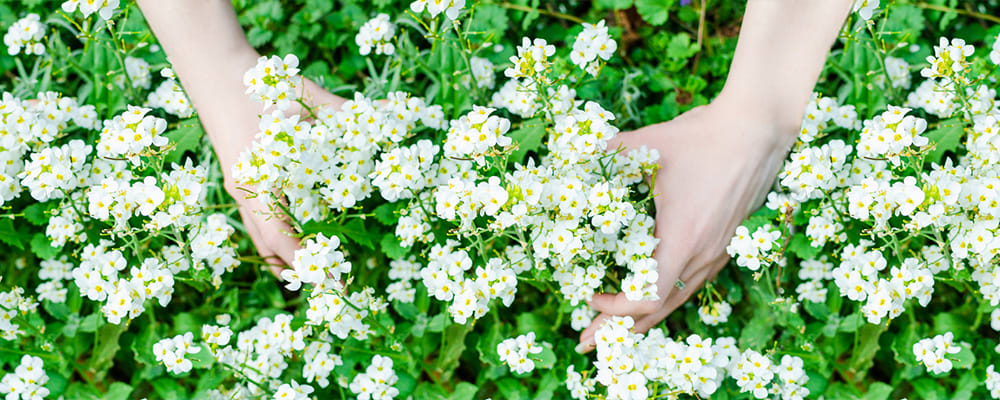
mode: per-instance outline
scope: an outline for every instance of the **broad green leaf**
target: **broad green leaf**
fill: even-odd
[[[536,363],[535,365],[536,369],[551,369],[554,365],[557,359],[554,352],[550,346],[544,346],[542,352],[534,354],[529,357]]]
[[[395,226],[399,219],[398,211],[405,207],[405,202],[387,202],[376,207],[373,212],[376,219],[381,223],[388,226]]]
[[[50,218],[48,212],[58,206],[57,202],[51,201],[52,202],[34,203],[24,208],[24,217],[31,223],[37,226],[46,226]]]
[[[196,116],[188,119],[180,121],[175,129],[164,134],[170,141],[175,146],[174,149],[164,156],[164,160],[167,164],[172,163],[180,162],[185,152],[190,151],[196,151],[200,149],[202,139],[205,134],[204,130],[200,123],[200,121]]]
[[[472,329],[472,323],[466,324],[453,324],[447,328],[443,334],[442,333],[444,346],[440,351],[437,361],[435,364],[436,369],[441,375],[441,380],[448,380],[458,365],[460,357],[466,348],[465,339],[468,334]]]
[[[468,382],[460,382],[455,388],[448,400],[470,400],[474,399],[476,394],[478,391],[478,387]]]
[[[800,259],[807,260],[815,259],[821,252],[822,248],[813,247],[810,239],[803,234],[797,232],[792,238],[787,250],[799,257]]]
[[[893,387],[885,383],[881,382],[876,382],[868,386],[867,391],[862,399],[863,400],[887,400],[893,391]]]
[[[924,157],[924,161],[928,163],[941,163],[944,153],[950,151],[955,151],[960,145],[961,140],[964,135],[964,126],[959,118],[954,118],[945,121],[941,121],[937,128],[924,134],[934,146],[934,149],[928,152]]]
[[[377,234],[366,229],[363,219],[357,218],[351,218],[345,223],[310,221],[303,226],[304,233],[308,234],[319,233],[323,233],[328,236],[331,235],[337,235],[343,243],[351,242],[368,248],[374,250],[374,244],[372,239],[372,235]]]
[[[106,369],[110,367],[112,361],[120,348],[119,338],[128,329],[127,325],[124,321],[119,324],[114,324],[108,323],[104,325],[98,330],[97,337],[98,342],[97,347],[94,348],[92,356],[89,362],[89,366],[91,371],[95,372],[97,376],[102,376]]]
[[[541,145],[546,132],[546,126],[543,119],[536,118],[524,121],[521,126],[507,135],[517,144],[517,149],[510,154],[508,159],[512,162],[523,162],[526,155],[529,151],[537,151]]]
[[[753,316],[745,325],[739,340],[741,347],[757,349],[762,348],[769,342],[774,335],[774,330],[775,320],[774,315],[768,312],[761,312]]]
[[[30,241],[30,250],[39,258],[45,260],[56,258],[61,252],[61,248],[56,248],[51,245],[51,241],[45,234],[40,232],[35,234]]]
[[[911,382],[915,391],[919,396],[918,398],[925,400],[941,400],[950,399],[944,386],[942,386],[938,380],[928,377],[924,377]]]
[[[699,49],[697,43],[691,43],[691,37],[685,33],[680,33],[671,38],[667,46],[666,54],[668,58],[676,60],[684,60],[694,55]]]
[[[626,9],[632,6],[634,0],[595,0],[594,4],[597,8],[606,9],[612,9],[617,10]]]
[[[496,382],[499,391],[502,396],[501,398],[508,400],[528,400],[532,398],[527,389],[520,379],[508,377]]]
[[[151,382],[155,392],[158,395],[155,397],[165,400],[180,400],[189,398],[189,397],[186,391],[178,382],[176,378],[172,377],[163,377],[155,380]]]
[[[128,396],[132,393],[133,389],[130,385],[120,382],[113,382],[109,387],[103,398],[107,400],[125,400],[129,398]]]
[[[397,237],[391,231],[382,236],[380,243],[380,250],[385,253],[385,255],[391,259],[397,260],[404,258],[408,253],[408,248],[402,247]]]
[[[967,369],[971,368],[974,363],[976,358],[972,350],[969,346],[963,346],[958,353],[952,354],[947,357],[953,362],[953,367],[957,369]]]
[[[880,347],[879,340],[881,334],[887,330],[887,324],[881,324],[877,325],[871,324],[866,324],[858,330],[858,346],[851,350],[852,356],[851,361],[848,366],[850,371],[860,372],[867,371]]]
[[[645,21],[651,25],[656,26],[662,25],[667,21],[669,9],[673,4],[674,0],[635,0],[636,9]]]
[[[20,250],[24,250],[24,239],[20,233],[15,229],[12,218],[0,218],[0,241],[12,247],[14,247]]]

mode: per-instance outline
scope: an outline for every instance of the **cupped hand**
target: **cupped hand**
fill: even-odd
[[[238,209],[246,231],[260,255],[268,265],[269,270],[278,278],[285,265],[292,263],[295,251],[301,248],[299,239],[295,237],[296,233],[280,210],[273,210],[245,188],[235,183],[230,177],[232,165],[238,160],[240,153],[250,149],[257,132],[256,128],[258,121],[257,116],[243,115],[241,120],[228,126],[229,132],[222,133],[226,139],[225,144],[215,144],[215,149],[220,159],[225,178],[225,188],[238,204]],[[329,107],[338,108],[346,100],[325,90],[310,80],[304,80],[303,101],[314,109]],[[286,111],[286,115],[297,114],[308,120],[309,112],[301,104],[295,103]],[[255,102],[251,107],[260,108]]]
[[[636,131],[621,134],[609,143],[608,149],[635,149],[644,145],[659,151],[661,167],[653,183],[656,218],[655,235],[660,241],[653,254],[658,263],[657,301],[628,301],[624,294],[596,294],[588,304],[600,313],[581,335],[578,351],[585,352],[595,348],[594,335],[603,322],[612,316],[631,316],[635,321],[634,330],[641,333],[650,329],[683,303],[707,280],[715,276],[728,260],[725,249],[741,221],[763,202],[789,148],[794,142],[798,121],[778,123],[766,113],[757,112],[745,102],[721,96],[711,104],[694,109],[671,121],[645,127]]]

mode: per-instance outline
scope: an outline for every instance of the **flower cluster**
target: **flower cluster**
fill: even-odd
[[[759,227],[751,234],[745,226],[738,227],[735,234],[726,250],[729,255],[736,259],[738,265],[753,271],[759,270],[762,266],[766,266],[778,260],[781,254],[777,254],[777,243],[781,236],[781,232],[768,225]]]
[[[466,0],[417,0],[410,4],[410,9],[416,13],[421,13],[426,9],[428,13],[430,13],[432,17],[436,17],[443,12],[450,20],[454,20],[458,19],[460,13],[465,6]]]
[[[923,339],[913,345],[913,352],[918,362],[924,365],[928,371],[934,374],[943,374],[949,372],[953,367],[953,363],[950,355],[961,352],[961,346],[953,342],[953,334],[950,332],[930,338]]]
[[[181,118],[186,118],[191,117],[194,113],[194,109],[186,95],[174,76],[172,70],[166,68],[161,70],[161,76],[167,79],[161,83],[156,89],[147,96],[147,104],[149,107],[162,109],[166,112]]]
[[[582,32],[578,34],[574,43],[570,58],[572,63],[587,71],[591,75],[596,76],[601,66],[601,60],[608,61],[617,49],[617,44],[610,36],[603,20],[595,24],[583,23],[584,28]]]
[[[517,47],[517,55],[510,57],[510,61],[513,65],[507,68],[503,73],[509,78],[525,78],[529,83],[540,79],[542,83],[546,83],[547,72],[551,68],[552,58],[555,54],[555,46],[548,43],[545,39],[537,38],[533,40],[526,37],[522,39],[522,44]]]
[[[284,269],[281,274],[282,279],[289,283],[285,286],[290,290],[299,290],[302,284],[321,285],[328,280],[335,281],[341,280],[341,276],[350,272],[351,268],[351,263],[345,260],[344,254],[337,250],[341,243],[337,236],[326,237],[320,233],[316,238],[307,240],[303,248],[295,252],[295,258],[292,263],[292,269]]]
[[[24,333],[21,327],[22,322],[17,321],[18,316],[27,314],[35,311],[40,304],[28,297],[24,297],[24,288],[13,288],[12,290],[4,292],[0,292],[0,338],[9,341],[15,340]]]
[[[154,344],[153,351],[157,361],[164,365],[168,371],[174,374],[180,374],[188,372],[192,369],[193,365],[192,360],[186,357],[190,354],[196,354],[201,351],[200,347],[193,345],[193,334],[189,332],[188,333],[161,340]]]
[[[949,41],[947,38],[942,37],[938,46],[934,46],[934,55],[926,58],[927,62],[931,65],[921,70],[921,76],[928,78],[939,78],[948,83],[955,81],[961,83],[965,83],[967,79],[964,73],[969,67],[969,57],[973,55],[975,50],[973,46],[968,44],[962,39],[953,39]]]
[[[14,373],[6,374],[0,381],[0,393],[4,394],[6,400],[39,400],[44,398],[50,394],[50,390],[43,386],[49,381],[49,376],[43,368],[44,364],[41,358],[28,355],[24,355],[21,359],[20,363],[15,369]]]
[[[535,362],[531,357],[542,352],[547,343],[536,343],[534,331],[514,338],[506,339],[497,345],[497,351],[501,362],[509,366],[514,373],[521,374],[529,373],[535,369]]]
[[[727,376],[735,380],[741,392],[749,392],[756,398],[778,398],[788,400],[800,400],[808,396],[809,390],[803,386],[809,381],[800,358],[786,355],[776,364],[769,357],[751,350],[739,351],[735,346],[735,339],[726,337],[714,340],[693,335],[680,342],[667,338],[661,329],[652,329],[645,336],[632,332],[634,322],[631,317],[612,317],[603,324],[595,336],[597,344],[596,381],[607,388],[607,399],[643,399],[682,393],[707,398],[717,391]],[[661,392],[650,392],[648,383],[662,383]],[[573,385],[572,391],[582,394],[581,385]]]
[[[62,10],[67,13],[73,13],[78,9],[86,18],[91,15],[97,13],[101,19],[107,21],[111,19],[115,11],[120,4],[120,0],[67,0],[61,4]]]
[[[383,13],[378,15],[364,24],[355,38],[355,42],[359,47],[361,55],[366,56],[374,49],[376,54],[393,55],[395,48],[392,41],[396,31],[396,26],[390,22],[390,17]]]
[[[42,41],[47,31],[47,26],[41,22],[38,14],[31,13],[12,24],[4,36],[3,40],[9,55],[14,56],[22,52],[26,55],[40,55],[44,54],[46,50],[45,45]]]
[[[299,61],[295,55],[288,55],[283,58],[275,56],[259,58],[257,64],[243,75],[243,81],[247,88],[246,93],[256,100],[263,103],[265,110],[272,106],[276,106],[278,110],[287,110],[293,102],[297,100],[299,96],[298,90],[302,88],[302,78],[297,75],[299,71],[298,67]]]
[[[375,355],[364,373],[357,374],[349,386],[351,392],[357,395],[359,400],[391,400],[400,393],[394,386],[398,381],[398,377],[393,369],[393,362],[391,358],[379,355]]]

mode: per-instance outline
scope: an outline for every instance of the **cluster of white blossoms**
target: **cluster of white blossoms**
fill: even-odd
[[[464,0],[416,0],[410,4],[410,9],[416,13],[421,13],[426,9],[428,13],[430,13],[432,17],[436,17],[443,12],[449,19],[453,21],[457,19],[461,11],[465,7],[466,1]]]
[[[543,346],[548,346],[548,343],[536,343],[534,331],[514,338],[507,338],[497,345],[497,352],[501,362],[510,367],[511,371],[517,374],[524,374],[529,373],[535,369],[535,361],[531,356],[543,352]]]
[[[286,288],[290,290],[299,290],[302,284],[321,285],[328,280],[339,281],[344,274],[350,273],[351,263],[345,260],[344,254],[338,250],[341,240],[336,236],[325,237],[321,232],[314,238],[307,240],[302,248],[295,251],[291,269],[282,270],[281,278],[287,282]]]
[[[938,335],[931,338],[925,338],[914,344],[912,349],[917,361],[925,366],[930,373],[937,374],[943,374],[949,372],[953,367],[953,360],[950,355],[961,352],[961,345],[953,342],[953,332],[948,332],[942,335]]]
[[[192,360],[187,357],[191,354],[196,354],[200,352],[200,347],[193,344],[193,334],[190,332],[170,338],[163,339],[154,344],[153,351],[157,362],[159,362],[170,372],[174,374],[180,374],[188,372],[193,368]]]
[[[93,14],[97,13],[101,19],[106,21],[111,19],[115,11],[120,4],[120,0],[67,0],[61,4],[62,10],[67,13],[73,13],[78,9],[86,18]]]
[[[475,160],[478,165],[484,165],[486,152],[496,147],[507,147],[513,142],[506,134],[510,129],[510,120],[496,115],[492,115],[495,109],[486,107],[474,106],[473,110],[457,120],[452,121],[444,145],[444,155],[451,158]]]
[[[147,151],[154,147],[164,148],[170,141],[163,135],[167,127],[167,121],[149,114],[151,109],[133,106],[129,106],[126,111],[110,120],[105,121],[97,145],[97,154],[101,157],[113,159],[126,159],[136,166],[141,161],[140,156],[148,155]]]
[[[517,46],[517,55],[511,56],[509,60],[513,65],[504,70],[505,77],[512,78],[522,78],[531,83],[538,81],[542,83],[548,83],[547,73],[551,66],[556,49],[554,45],[549,44],[545,39],[535,38],[534,40],[524,37],[521,45]]]
[[[393,369],[393,362],[390,357],[375,355],[364,373],[357,374],[348,387],[351,392],[358,396],[358,400],[391,400],[399,394],[399,390],[392,386],[398,382],[398,377]]]
[[[39,400],[48,396],[51,392],[43,386],[49,381],[49,377],[43,368],[44,364],[41,358],[28,355],[24,355],[13,373],[6,374],[0,381],[0,393],[4,394],[6,400]]]
[[[856,108],[852,105],[840,106],[834,98],[824,97],[817,93],[814,93],[804,112],[800,132],[798,137],[801,142],[809,143],[822,137],[832,128],[837,127],[845,129],[859,129],[861,124],[858,118]]]
[[[781,256],[778,251],[778,241],[781,237],[781,232],[769,225],[765,225],[758,228],[751,234],[746,226],[739,226],[726,249],[727,253],[737,261],[737,265],[744,267],[752,271],[756,271],[765,266],[777,261]]]
[[[886,56],[884,60],[886,74],[888,78],[891,88],[910,89],[911,85],[911,77],[910,64],[904,60],[900,58],[890,56]],[[875,77],[875,82],[881,87],[885,87],[886,79],[884,75],[879,75]]]
[[[375,54],[392,55],[395,51],[395,47],[392,41],[396,31],[396,27],[390,20],[389,15],[381,13],[374,18],[366,22],[360,29],[355,38],[355,42],[359,47],[361,55],[366,56],[374,49]]]
[[[289,54],[283,58],[276,56],[259,58],[257,64],[243,75],[243,82],[247,87],[246,93],[250,94],[252,98],[262,103],[265,110],[275,105],[278,110],[287,110],[299,95],[298,91],[303,88],[303,80],[298,74],[299,70],[298,66],[299,62],[297,56]]]
[[[853,12],[856,12],[863,20],[867,21],[871,20],[874,15],[880,4],[880,0],[855,0],[853,7]]]
[[[596,24],[583,23],[584,29],[575,39],[570,57],[572,63],[587,71],[591,75],[596,76],[600,70],[601,60],[608,61],[617,49],[617,44],[611,37],[603,19]]]
[[[645,399],[668,395],[686,394],[706,399],[717,391],[727,376],[734,379],[742,392],[749,392],[756,398],[772,398],[788,400],[801,400],[810,393],[804,386],[808,381],[801,358],[786,355],[776,364],[768,356],[749,350],[741,352],[735,346],[735,339],[728,337],[714,339],[693,335],[680,342],[670,339],[658,328],[650,330],[645,336],[632,332],[634,322],[631,317],[612,317],[602,325],[595,335],[597,346],[596,381],[607,388],[607,399]],[[591,391],[574,379],[570,389],[576,399],[590,398]],[[662,383],[658,392],[650,392],[650,383]]]
[[[31,13],[13,23],[3,37],[4,44],[7,48],[7,52],[10,56],[14,56],[22,52],[26,55],[42,55],[47,51],[43,40],[47,30],[47,26],[41,22],[38,14]]]
[[[175,77],[172,70],[168,68],[164,68],[160,73],[162,77],[167,78],[156,89],[147,96],[147,106],[154,108],[159,108],[170,114],[174,115],[181,118],[187,118],[192,116],[195,110],[183,90],[180,86]]]
[[[908,108],[897,107],[890,105],[885,112],[871,120],[864,121],[864,126],[861,132],[861,137],[857,146],[859,157],[868,158],[881,158],[886,159],[895,166],[899,165],[902,152],[912,147],[923,147],[929,143],[928,139],[921,135],[927,130],[927,120],[907,114],[912,110]]]
[[[428,294],[440,301],[451,301],[448,310],[455,322],[464,324],[469,318],[478,319],[490,310],[490,302],[495,299],[500,299],[504,306],[510,306],[514,299],[517,289],[517,273],[522,271],[514,270],[513,266],[496,257],[489,259],[484,266],[474,267],[472,259],[466,250],[456,250],[455,248],[459,243],[450,239],[445,245],[434,245],[430,250],[428,264],[418,272],[422,282],[428,290]],[[466,277],[467,272],[475,272],[474,278]]]
[[[34,311],[38,308],[39,303],[24,295],[24,289],[17,287],[5,292],[0,292],[0,338],[9,341],[15,340],[20,336],[24,334],[20,324],[15,319],[20,315],[25,315]]]
[[[124,74],[119,74],[114,77],[113,83],[120,88],[124,88],[127,86],[132,88],[149,89],[152,81],[151,65],[144,59],[130,56],[126,56],[124,60]]]
[[[716,326],[721,323],[726,323],[732,311],[732,307],[729,303],[722,301],[707,304],[698,308],[698,314],[701,321],[707,325],[712,326]]]
[[[992,62],[997,65],[1000,65],[1000,35],[998,35],[994,42],[989,56],[991,61]]]
[[[990,394],[993,399],[1000,399],[1000,373],[996,372],[994,365],[989,365],[986,370],[987,376],[985,382],[986,387]]]
[[[463,74],[460,78],[462,84],[466,87],[471,87],[474,85],[479,88],[492,89],[495,87],[495,78],[494,64],[487,59],[479,57],[473,56],[469,58],[469,65],[471,74]]]
[[[834,282],[839,289],[841,296],[845,296],[854,301],[865,302],[862,308],[862,312],[869,323],[880,324],[883,318],[895,318],[905,311],[905,302],[915,297],[921,306],[926,306],[930,301],[934,288],[934,271],[925,263],[916,258],[906,258],[900,266],[889,267],[890,279],[886,279],[878,274],[887,268],[888,263],[882,252],[876,249],[869,249],[872,243],[863,239],[859,245],[848,244],[841,255],[842,263],[831,271]]]
[[[967,80],[965,74],[970,65],[970,61],[969,57],[973,55],[975,50],[973,46],[968,44],[962,39],[956,38],[949,41],[947,38],[941,37],[939,45],[934,46],[934,56],[927,56],[926,60],[930,65],[922,69],[920,73],[925,78],[939,78],[946,84],[953,82],[965,83]]]

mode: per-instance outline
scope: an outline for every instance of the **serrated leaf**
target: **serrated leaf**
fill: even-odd
[[[14,227],[12,218],[2,218],[0,221],[0,241],[12,247],[14,247],[20,250],[24,250],[24,243],[21,235]]]
[[[30,250],[39,258],[45,260],[53,259],[60,254],[61,250],[62,249],[51,246],[52,243],[44,233],[36,233],[30,242]]]
[[[928,152],[924,157],[924,161],[928,163],[932,162],[937,163],[941,163],[941,159],[946,152],[951,151],[955,151],[960,145],[961,140],[964,135],[964,126],[959,118],[955,118],[941,121],[937,128],[924,134],[934,146],[934,149]]]
[[[651,25],[656,26],[664,24],[668,18],[669,9],[673,4],[674,0],[635,0],[635,6],[637,11],[644,20]]]
[[[797,233],[792,238],[787,250],[804,260],[810,260],[816,258],[822,250],[822,248],[813,247],[810,239],[801,233]]]
[[[37,226],[46,226],[50,218],[48,211],[54,208],[58,205],[56,202],[46,202],[42,203],[34,203],[24,208],[24,217],[31,223]]]
[[[675,60],[683,60],[689,58],[699,51],[697,43],[691,43],[691,39],[689,35],[685,33],[681,33],[672,37],[668,43],[666,54],[668,58]]]
[[[164,156],[164,160],[167,164],[172,163],[179,162],[186,151],[197,151],[201,145],[201,141],[205,134],[204,130],[198,118],[194,117],[180,121],[175,129],[164,134],[170,141],[175,146],[174,149]]]
[[[392,232],[384,234],[380,243],[381,251],[383,251],[388,258],[395,260],[404,258],[408,254],[407,248],[402,247],[398,238]]]
[[[508,160],[512,162],[523,162],[526,155],[529,151],[537,151],[541,145],[545,133],[545,124],[541,117],[524,121],[518,129],[508,134],[508,135],[518,147],[509,155]]]
[[[375,208],[373,212],[376,220],[385,225],[391,226],[395,226],[399,219],[398,211],[403,207],[404,203],[400,202],[396,202],[394,203],[385,203]]]

